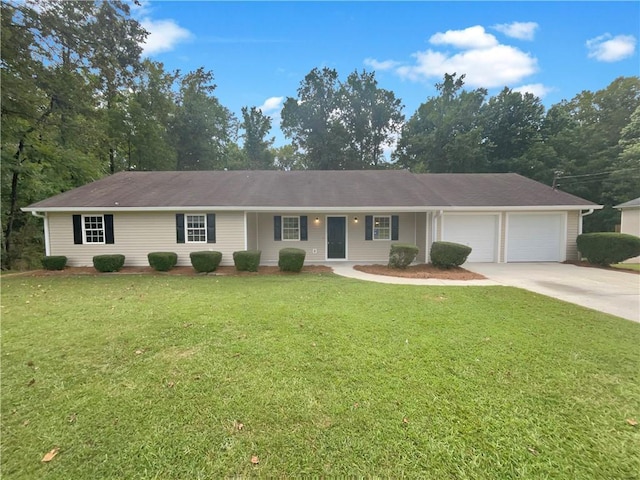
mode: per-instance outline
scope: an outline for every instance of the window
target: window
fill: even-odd
[[[300,240],[300,226],[299,217],[286,217],[282,216],[282,240]]]
[[[203,243],[207,242],[206,215],[186,215],[186,234],[188,243]]]
[[[84,243],[105,244],[105,232],[103,216],[83,216],[83,225]]]
[[[373,216],[373,240],[391,240],[391,221],[389,216]]]

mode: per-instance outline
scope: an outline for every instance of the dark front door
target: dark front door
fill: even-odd
[[[327,259],[346,259],[346,217],[327,217]]]

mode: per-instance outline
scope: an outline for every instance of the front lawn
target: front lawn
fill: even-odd
[[[1,474],[4,479],[154,478],[185,479],[259,476],[264,478],[355,477],[461,479],[558,478],[636,478],[640,469],[640,427],[630,425],[640,418],[640,325],[509,287],[421,287],[375,284],[326,275],[307,275],[238,278],[114,275],[72,277],[2,277]],[[40,462],[45,453],[57,447],[60,452],[48,463]]]
[[[620,269],[638,271],[640,271],[640,263],[620,263],[618,264],[612,265],[612,267]]]

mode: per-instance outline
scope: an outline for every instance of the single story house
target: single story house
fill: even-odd
[[[157,251],[177,252],[179,265],[189,265],[191,251],[215,250],[223,253],[222,265],[233,265],[232,252],[256,248],[262,251],[261,261],[266,264],[277,262],[279,250],[285,246],[305,249],[307,264],[334,261],[387,262],[391,242],[413,243],[420,247],[418,262],[428,262],[431,244],[439,239],[472,246],[469,262],[558,262],[577,258],[576,239],[582,228],[582,217],[600,206],[516,174],[416,174],[400,170],[383,171],[271,171],[121,172],[33,204],[22,210],[44,218],[46,255],[67,255],[69,266],[90,266],[94,255],[113,253],[126,255],[125,266],[147,265],[147,253]]]
[[[620,232],[633,235],[640,237],[640,197],[615,206],[616,208],[621,210],[621,219]],[[625,260],[625,263],[640,263],[640,256]]]

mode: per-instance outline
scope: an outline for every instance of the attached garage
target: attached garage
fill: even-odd
[[[507,217],[506,236],[506,262],[560,262],[566,260],[566,213],[508,213]]]
[[[443,241],[458,243],[472,247],[472,251],[467,261],[470,262],[498,262],[499,214],[444,214],[442,222],[442,237]]]

